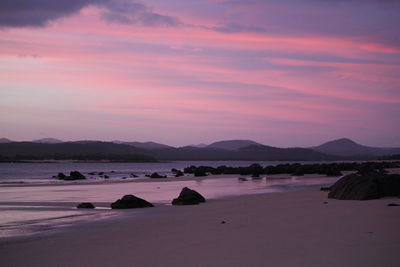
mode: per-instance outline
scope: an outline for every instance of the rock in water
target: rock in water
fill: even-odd
[[[94,209],[95,207],[92,203],[88,202],[84,202],[79,204],[78,203],[77,208],[91,209]]]
[[[196,191],[194,190],[192,190],[186,187],[184,187],[181,192],[178,198],[173,199],[172,204],[173,205],[196,205],[202,202],[204,202],[206,201],[204,197]]]
[[[124,209],[139,208],[154,207],[154,205],[145,200],[132,195],[126,195],[122,197],[122,198],[111,204],[111,208],[114,209]]]
[[[163,176],[159,174],[156,172],[150,175],[151,176],[146,175],[147,177],[154,178],[167,178],[167,176]]]
[[[58,173],[57,178],[62,180],[66,179],[67,176],[63,173]]]
[[[86,177],[84,175],[77,171],[71,171],[70,173],[69,180],[77,180],[86,179]]]
[[[400,195],[400,175],[396,174],[387,174],[376,172],[371,172],[367,173],[357,173],[348,175],[338,180],[335,184],[330,187],[330,191],[328,198],[340,199],[345,200],[364,200],[375,199],[383,197],[392,196],[396,196]]]

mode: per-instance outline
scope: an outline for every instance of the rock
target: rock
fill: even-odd
[[[198,204],[206,201],[204,197],[196,191],[194,190],[192,190],[186,187],[184,187],[177,198],[173,199],[172,204],[173,205],[196,205]]]
[[[179,177],[184,176],[184,173],[182,171],[178,170],[175,174],[175,177]]]
[[[345,200],[364,200],[375,199],[390,196],[398,196],[400,193],[400,174],[385,174],[381,172],[370,172],[368,173],[357,173],[348,175],[338,180],[331,188],[328,198],[340,199]]]
[[[96,175],[98,173],[94,172],[91,172],[87,174],[91,175]]]
[[[199,177],[207,176],[207,174],[204,170],[198,169],[194,172],[194,176]]]
[[[125,195],[120,199],[111,204],[111,208],[114,209],[124,209],[139,208],[154,207],[154,205],[149,202],[145,200],[132,195]]]
[[[390,207],[393,206],[400,206],[400,204],[392,203],[386,205]]]
[[[248,179],[244,177],[239,177],[238,180],[241,181],[248,181]]]
[[[91,209],[94,209],[95,207],[92,203],[88,202],[84,202],[79,204],[78,203],[77,208]]]
[[[99,172],[98,174],[99,176],[104,175],[104,172]]]
[[[331,189],[331,187],[322,187],[321,186],[320,191],[330,191]]]
[[[133,173],[132,173],[129,175],[133,178],[139,177]]]
[[[107,179],[110,177],[108,175],[104,175],[104,178]]]
[[[62,173],[59,173],[57,176],[58,179],[63,180],[79,180],[86,179],[86,177],[79,172],[77,171],[71,171],[70,174],[70,176],[67,176]]]
[[[57,178],[63,180],[67,177],[66,175],[62,173],[58,173]]]
[[[70,175],[68,180],[77,180],[86,179],[86,177],[84,175],[77,171],[72,171],[71,170]]]
[[[164,176],[160,175],[156,172],[150,175],[151,176],[146,175],[147,177],[154,178],[167,178],[167,176]]]
[[[221,221],[221,224],[225,224],[226,222],[225,221]]]

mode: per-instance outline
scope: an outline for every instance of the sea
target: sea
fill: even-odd
[[[177,197],[183,187],[188,187],[197,191],[210,200],[246,195],[283,192],[301,190],[314,186],[323,186],[332,184],[337,181],[340,177],[327,177],[318,175],[296,176],[285,175],[269,176],[262,176],[257,180],[247,176],[247,181],[239,180],[239,175],[215,176],[204,178],[190,177],[186,176],[172,181],[148,178],[144,175],[156,172],[162,175],[172,176],[171,168],[182,170],[189,166],[208,166],[217,167],[222,165],[236,167],[246,167],[256,162],[240,161],[194,161],[179,161],[177,162],[145,163],[74,163],[70,162],[54,163],[0,163],[0,241],[58,231],[80,224],[100,220],[106,220],[121,216],[126,216],[127,213],[110,209],[110,204],[126,194],[132,194],[153,203],[157,208],[170,205],[172,199]],[[62,181],[54,177],[61,172],[68,175],[70,171],[79,171],[88,178],[82,181]],[[89,210],[76,209],[76,205],[82,202],[92,202],[97,209]],[[129,210],[129,216],[139,216],[148,209]],[[257,162],[263,166],[274,165],[294,162]],[[132,174],[139,177],[133,178]]]

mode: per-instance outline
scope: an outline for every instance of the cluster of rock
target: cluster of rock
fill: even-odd
[[[146,177],[153,178],[157,178],[155,179],[160,178],[167,178],[167,176],[165,176],[161,175],[156,172],[155,172],[150,175],[145,175]]]
[[[329,188],[323,188],[323,191],[329,191],[328,198],[347,200],[363,200],[376,199],[384,197],[396,196],[400,197],[400,174],[387,174],[383,172],[373,171],[367,172],[360,172],[348,175],[342,178]]]
[[[289,174],[297,176],[301,176],[307,174],[319,174],[329,176],[341,176],[343,171],[359,171],[371,169],[376,170],[388,168],[396,168],[400,167],[399,162],[346,162],[342,163],[334,163],[312,164],[301,164],[297,163],[287,164],[280,164],[273,166],[272,165],[263,167],[259,164],[255,163],[247,167],[229,167],[224,165],[216,167],[204,166],[189,166],[184,169],[184,173],[192,174],[195,176],[205,176],[209,174],[215,175],[224,174],[228,174],[251,175],[255,177],[260,175],[281,174]]]
[[[128,209],[141,208],[154,207],[153,204],[141,198],[137,197],[133,195],[126,195],[111,204],[111,209]],[[184,187],[177,198],[173,199],[172,205],[196,205],[202,203],[206,201],[205,199],[201,194],[194,190]],[[93,204],[88,202],[78,204],[77,208],[91,208],[89,209],[95,208]]]
[[[69,176],[67,176],[63,173],[59,173],[56,177],[61,180],[83,180],[87,178],[84,175],[77,171],[71,171]]]

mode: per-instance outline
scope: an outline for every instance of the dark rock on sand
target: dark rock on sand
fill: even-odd
[[[81,208],[86,209],[94,209],[95,207],[92,203],[88,202],[84,202],[79,204],[78,203],[77,208],[83,209]]]
[[[386,205],[390,207],[393,206],[400,206],[400,204],[392,203]]]
[[[320,191],[330,191],[331,189],[331,187],[322,187],[321,186]]]
[[[248,181],[248,179],[244,177],[239,177],[238,180],[241,181]]]
[[[330,198],[346,200],[364,200],[375,199],[390,196],[396,196],[400,195],[400,174],[387,174],[380,172],[369,172],[367,173],[357,173],[348,175],[338,180],[335,184],[331,186],[330,192],[328,196]]]
[[[198,204],[206,201],[204,197],[196,191],[188,188],[186,187],[184,187],[177,198],[173,199],[172,204],[173,205],[196,205]]]
[[[122,197],[122,198],[111,204],[111,208],[114,209],[124,209],[139,208],[154,207],[154,205],[149,202],[145,200],[132,195],[126,195]]]

